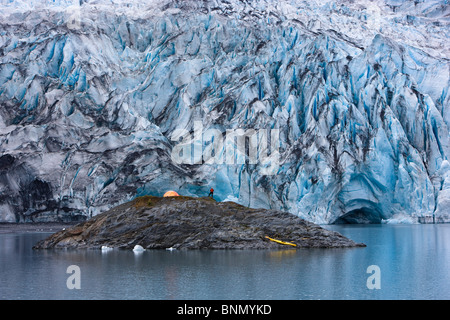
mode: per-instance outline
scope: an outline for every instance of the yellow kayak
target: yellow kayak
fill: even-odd
[[[281,240],[274,239],[267,236],[264,237],[271,241],[285,245],[288,245],[296,247],[297,245],[293,243],[281,241]]]

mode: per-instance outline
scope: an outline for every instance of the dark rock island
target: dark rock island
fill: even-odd
[[[146,249],[255,249],[310,248],[363,247],[364,244],[356,243],[340,234],[326,229],[286,212],[263,209],[253,209],[231,202],[217,202],[211,198],[165,197],[143,196],[95,216],[89,220],[60,231],[37,243],[33,249],[68,248],[78,248],[99,249],[104,246],[123,249],[131,249],[138,245]],[[272,240],[288,242],[283,244]]]

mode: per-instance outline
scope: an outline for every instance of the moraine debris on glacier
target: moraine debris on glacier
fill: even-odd
[[[356,243],[336,232],[331,231],[286,212],[263,209],[251,209],[232,202],[216,202],[213,198],[171,197],[162,197],[144,196],[116,207],[79,224],[56,233],[36,244],[33,249],[102,249],[111,248],[140,250],[151,249],[254,249],[311,248],[366,247],[361,243]],[[292,243],[297,246],[281,244],[268,240],[266,237]]]
[[[445,0],[415,1],[380,0],[370,1],[220,1],[122,1],[88,0],[18,1],[0,3],[0,221],[81,221],[144,194],[162,195],[165,189],[174,189],[185,195],[204,196],[213,185],[218,200],[231,199],[249,207],[287,211],[316,223],[353,223],[433,216],[439,221],[450,221],[449,107],[450,51],[448,14],[450,9]],[[178,143],[172,139],[174,131],[182,129],[193,134],[196,121],[201,121],[204,130],[262,130],[279,129],[279,168],[275,174],[265,175],[262,166],[237,159],[231,164],[180,164],[172,161],[171,152]],[[211,141],[201,135],[194,142],[210,152]]]

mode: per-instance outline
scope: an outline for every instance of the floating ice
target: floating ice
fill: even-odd
[[[387,224],[417,224],[419,223],[417,217],[412,216],[408,215],[401,214],[397,214],[392,217],[388,219],[384,220],[382,220],[382,223]]]

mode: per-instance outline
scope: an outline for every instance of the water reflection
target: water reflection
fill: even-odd
[[[0,234],[0,299],[443,299],[450,299],[450,267],[450,225],[417,225],[395,226],[381,225],[377,226],[329,226],[358,242],[366,242],[367,248],[258,250],[228,251],[147,251],[137,254],[133,251],[111,250],[52,250],[34,251],[30,248],[47,234]],[[381,290],[370,290],[366,287],[367,267],[372,264],[379,265],[381,272]],[[66,288],[67,272],[68,265],[79,265],[81,272],[81,290],[70,290]]]

